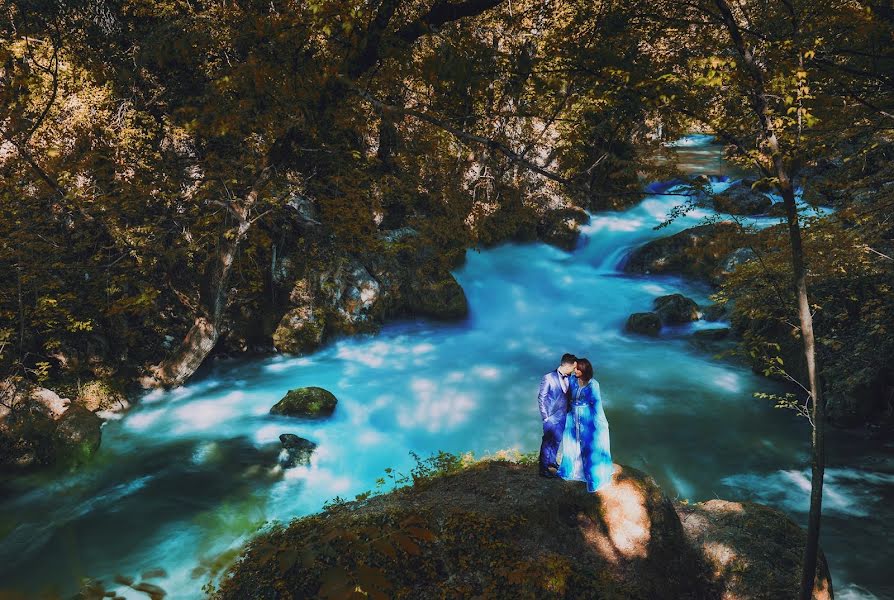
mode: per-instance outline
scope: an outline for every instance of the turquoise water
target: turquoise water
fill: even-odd
[[[378,335],[336,340],[311,356],[216,362],[187,386],[174,391],[149,393],[125,418],[105,424],[98,460],[76,474],[47,481],[33,479],[7,483],[0,504],[0,575],[3,585],[35,590],[52,583],[71,593],[80,574],[110,579],[116,573],[135,575],[149,568],[162,567],[168,576],[154,580],[178,599],[200,598],[207,574],[195,571],[225,550],[238,547],[263,521],[287,519],[318,510],[326,500],[371,490],[388,467],[407,473],[414,463],[409,451],[425,456],[438,450],[484,454],[512,448],[527,452],[539,448],[540,428],[536,399],[538,382],[566,350],[592,359],[603,394],[615,461],[641,468],[653,475],[671,496],[696,501],[714,498],[751,499],[778,506],[803,523],[808,502],[808,432],[806,422],[750,397],[753,392],[777,389],[745,368],[697,351],[685,338],[693,328],[718,325],[699,323],[666,331],[658,340],[625,335],[623,325],[629,313],[649,310],[654,297],[679,291],[704,304],[710,290],[674,277],[630,277],[619,272],[618,264],[633,246],[696,224],[710,211],[694,212],[662,231],[652,229],[681,198],[655,195],[627,211],[595,215],[575,253],[567,253],[542,244],[506,245],[483,252],[470,251],[465,265],[455,273],[470,299],[470,318],[454,325],[412,320],[389,324]],[[840,598],[894,598],[893,577],[882,568],[894,559],[889,543],[894,483],[894,448],[873,449],[857,438],[832,435],[825,510],[824,543]],[[267,414],[288,389],[309,385],[325,386],[340,399],[333,418],[315,423]],[[277,465],[280,433],[294,433],[320,444],[310,466],[282,471]],[[678,147],[688,165],[712,171],[720,154],[707,140]],[[119,588],[127,599],[145,596]]]

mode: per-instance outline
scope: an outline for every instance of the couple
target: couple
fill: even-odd
[[[545,374],[541,381],[538,397],[539,407],[543,424],[543,436],[539,459],[540,476],[570,480],[586,481],[588,492],[595,492],[610,482],[613,471],[610,449],[608,424],[603,409],[599,385],[593,377],[593,369],[589,360],[565,353],[557,370]],[[556,463],[557,453],[561,443],[562,463]]]

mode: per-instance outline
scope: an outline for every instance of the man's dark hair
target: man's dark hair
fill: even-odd
[[[561,357],[560,365],[571,364],[577,362],[577,358],[572,354],[566,353]]]

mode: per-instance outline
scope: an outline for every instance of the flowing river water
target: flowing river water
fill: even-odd
[[[650,472],[671,497],[698,501],[716,498],[753,500],[780,508],[804,525],[809,487],[809,433],[806,421],[752,397],[753,392],[778,390],[776,385],[734,362],[719,360],[692,345],[687,338],[694,328],[719,326],[702,322],[665,331],[658,340],[629,335],[622,330],[629,313],[650,310],[654,297],[680,291],[704,305],[711,290],[680,278],[627,276],[617,268],[630,248],[697,224],[709,211],[691,213],[660,232],[653,229],[681,198],[654,194],[627,211],[595,214],[576,251],[568,253],[543,244],[506,245],[480,252],[472,251],[456,275],[470,301],[470,318],[454,325],[413,319],[389,324],[377,335],[338,339],[310,356],[216,362],[182,389],[147,394],[127,416],[104,425],[102,446],[93,464],[69,476],[20,478],[0,485],[0,587],[36,591],[51,585],[70,595],[79,576],[90,575],[109,582],[114,574],[136,575],[150,568],[162,568],[167,575],[153,580],[177,599],[200,598],[210,564],[223,552],[236,548],[267,521],[288,519],[319,510],[326,500],[372,490],[387,467],[406,473],[415,464],[410,451],[424,457],[439,450],[482,455],[505,449],[537,450],[541,434],[536,398],[539,379],[567,351],[592,359],[603,392],[615,461]],[[894,447],[851,434],[831,432],[822,537],[838,598],[894,598],[894,549],[888,539],[894,519]],[[315,422],[269,415],[268,410],[290,389],[311,384],[333,391],[340,401],[333,418]],[[690,170],[722,175],[725,168],[709,138],[693,136],[679,144],[681,163]],[[282,471],[276,466],[280,433],[293,433],[319,443],[310,465]],[[146,597],[126,588],[116,588],[126,598]]]

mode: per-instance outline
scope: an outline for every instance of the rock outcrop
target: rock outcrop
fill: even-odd
[[[101,442],[101,427],[103,420],[81,403],[64,398],[45,388],[22,386],[18,388],[10,382],[0,382],[0,471],[20,472],[48,466],[77,466],[88,462],[98,450]]]
[[[255,538],[220,583],[215,600],[282,597],[319,597],[358,592],[371,598],[621,598],[638,599],[789,598],[797,596],[797,569],[805,534],[782,514],[766,507],[747,511],[741,526],[757,520],[752,531],[720,519],[712,504],[676,507],[648,475],[628,467],[616,466],[612,483],[597,494],[588,494],[583,483],[539,478],[535,466],[501,461],[483,461],[439,476],[419,478],[413,486],[333,507],[323,513],[302,518]],[[824,561],[818,572],[818,600],[831,586]],[[777,552],[784,554],[779,564],[772,564]]]
[[[332,393],[325,389],[311,386],[291,390],[276,404],[270,410],[270,414],[311,418],[319,418],[329,416],[333,413],[337,404],[337,399]]]
[[[130,404],[123,390],[109,382],[101,380],[94,380],[82,386],[78,394],[77,401],[93,413],[121,413],[130,408]]]
[[[360,256],[339,257],[321,261],[322,268],[296,277],[288,296],[288,307],[271,334],[273,345],[277,351],[298,354],[310,353],[318,348],[332,334],[351,334],[376,331],[389,316],[420,316],[441,320],[461,319],[468,314],[468,304],[463,290],[434,249],[420,246],[416,232],[408,228],[383,233],[382,242],[387,247],[384,252]]]
[[[778,510],[757,504],[716,499],[704,503],[676,505],[687,538],[710,570],[712,580],[719,585],[717,598],[724,600],[796,598],[800,580],[800,569],[806,537],[805,531]],[[824,555],[820,554],[813,598],[820,600],[833,599],[832,583]]]

